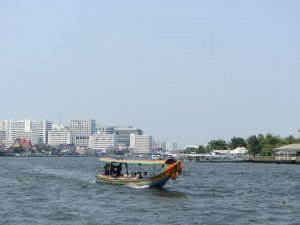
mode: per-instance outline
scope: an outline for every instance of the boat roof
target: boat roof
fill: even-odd
[[[144,164],[148,165],[159,164],[164,164],[165,162],[165,160],[152,160],[142,159],[144,160],[136,159],[117,159],[102,157],[104,158],[99,158],[99,161],[109,163],[113,162],[118,163],[136,164]]]

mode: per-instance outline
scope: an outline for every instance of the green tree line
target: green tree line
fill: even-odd
[[[192,152],[199,154],[205,154],[209,153],[213,150],[221,150],[234,149],[238,147],[244,147],[248,149],[250,155],[255,156],[259,155],[260,156],[268,156],[272,155],[272,149],[285,145],[292,144],[300,142],[300,140],[291,135],[283,138],[279,136],[275,136],[269,133],[265,135],[261,134],[257,135],[253,135],[245,139],[241,137],[234,137],[228,142],[222,139],[211,140],[207,145],[208,146],[199,145],[198,148],[189,148],[185,150],[185,153],[188,154]]]

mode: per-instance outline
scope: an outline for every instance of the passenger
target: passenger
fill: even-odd
[[[104,173],[105,175],[109,175],[109,168],[110,166],[107,162],[104,167]]]
[[[117,175],[118,174],[114,173],[110,176],[115,177],[117,177]]]
[[[141,173],[142,172],[138,172],[137,174],[137,178],[140,179],[142,178]]]
[[[136,177],[136,173],[135,172],[131,172],[130,175],[130,177],[133,177],[131,178]]]
[[[112,162],[110,165],[110,175],[114,175],[115,173],[115,166]]]
[[[144,172],[144,177],[148,176],[147,175],[147,172]]]
[[[119,176],[121,175],[122,167],[122,163],[119,163],[118,167],[117,165],[116,168],[116,175]]]

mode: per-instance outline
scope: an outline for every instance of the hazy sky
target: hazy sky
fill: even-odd
[[[270,132],[277,135],[298,135],[297,131],[300,125],[300,1],[251,0],[231,1],[175,1],[148,1],[142,0],[96,1],[12,1],[0,1],[0,74],[1,96],[0,119],[47,118],[53,121],[58,121],[59,107],[63,123],[72,118],[95,118],[98,123],[108,125],[132,125],[157,138],[177,140],[181,146],[189,144],[205,144],[212,139],[222,138],[226,140],[234,136],[248,137],[253,134]]]

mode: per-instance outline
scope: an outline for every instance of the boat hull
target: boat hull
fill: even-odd
[[[123,185],[138,188],[161,188],[167,183],[170,178],[169,174],[165,172],[164,172],[157,175],[147,178],[142,178],[140,179],[136,178],[116,177],[104,175],[103,173],[100,173],[96,175],[96,181],[102,183],[107,183],[112,184]]]

